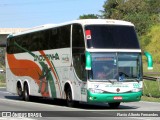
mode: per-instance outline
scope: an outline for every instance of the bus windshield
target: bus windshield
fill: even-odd
[[[92,69],[89,73],[90,80],[95,80],[108,81],[108,80],[124,82],[134,81],[138,81],[142,80],[141,56],[140,53],[91,53],[92,59]]]
[[[87,47],[91,49],[93,48],[106,49],[117,49],[115,48],[122,49],[135,49],[140,48],[137,37],[134,27],[135,26],[131,26],[113,25],[89,25],[85,27],[86,39],[87,43]]]

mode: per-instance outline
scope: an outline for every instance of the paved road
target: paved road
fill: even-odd
[[[4,88],[0,88],[0,114],[5,111],[11,111],[15,112],[15,111],[23,116],[27,115],[29,114],[24,111],[28,111],[32,113],[31,114],[36,112],[38,117],[39,116],[45,117],[47,116],[46,120],[54,119],[50,117],[49,116],[55,117],[53,118],[56,119],[62,119],[62,117],[65,117],[65,120],[79,119],[81,120],[90,119],[101,120],[106,120],[106,115],[108,119],[109,117],[113,120],[117,120],[121,119],[119,117],[123,116],[124,118],[122,119],[131,120],[143,120],[156,119],[158,120],[158,117],[140,117],[143,114],[148,114],[148,112],[149,111],[153,111],[149,113],[154,113],[155,116],[158,114],[160,118],[160,103],[143,102],[143,101],[140,102],[122,103],[118,109],[111,109],[106,105],[91,105],[81,104],[75,108],[66,107],[64,103],[64,101],[58,100],[55,101],[50,99],[38,98],[34,98],[29,102],[21,101],[18,96],[12,94],[7,92]],[[37,119],[38,118],[35,118],[24,118],[23,119],[30,120]],[[4,119],[8,120],[9,118],[4,118],[5,117],[1,118],[0,119]],[[17,119],[22,119],[22,118],[22,117],[15,118]],[[39,118],[38,119],[43,119],[45,118]],[[127,115],[130,114],[130,117]],[[118,117],[113,117],[113,116],[117,116]],[[14,118],[10,118],[12,120]],[[105,116],[103,117],[100,116]]]

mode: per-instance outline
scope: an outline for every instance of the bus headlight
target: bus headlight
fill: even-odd
[[[140,88],[136,88],[131,90],[133,91],[131,92],[138,92],[143,90]]]
[[[103,90],[91,88],[89,88],[89,91],[93,93],[103,93]]]

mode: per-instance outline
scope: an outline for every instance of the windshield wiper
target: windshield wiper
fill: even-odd
[[[135,78],[133,78],[133,80],[139,83],[139,80]]]
[[[141,81],[136,78],[138,77],[133,76],[133,80],[134,80],[139,83]]]
[[[117,82],[117,79],[107,79],[111,84],[115,84],[113,83],[116,82],[111,80],[116,80]]]
[[[130,79],[135,81],[139,83],[139,79],[138,81],[137,77],[133,76],[133,79],[132,76]],[[123,72],[120,72],[121,76],[123,73],[126,77],[130,77],[129,75]]]

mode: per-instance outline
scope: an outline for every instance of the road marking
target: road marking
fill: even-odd
[[[145,103],[156,104],[160,104],[160,102],[149,102],[145,101],[141,101],[139,102]]]
[[[8,93],[6,94],[12,94],[12,93],[5,91],[0,91],[0,93],[6,93],[4,94]]]
[[[3,89],[7,87],[0,87],[0,90],[2,88]]]

